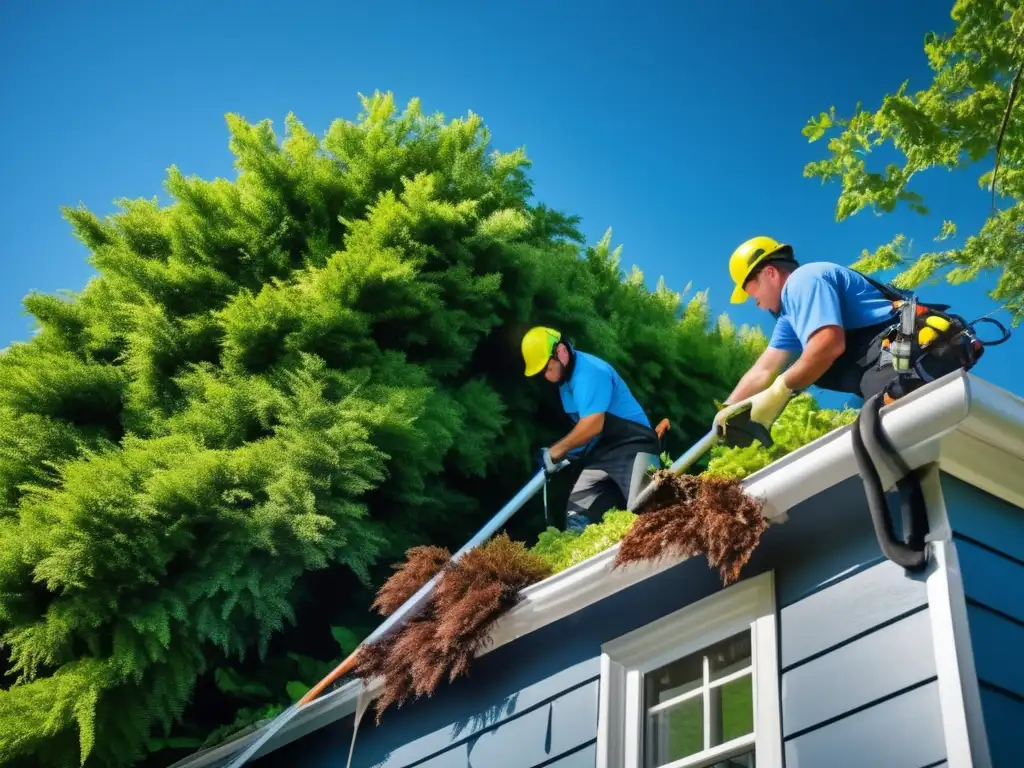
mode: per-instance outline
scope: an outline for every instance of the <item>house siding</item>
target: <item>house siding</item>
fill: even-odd
[[[1019,730],[1024,720],[1024,666],[1020,660],[1020,649],[1024,647],[1024,510],[948,475],[942,475],[942,490],[964,586],[969,630],[987,734],[994,767],[1020,765]]]
[[[860,480],[856,476],[789,510],[788,523],[770,527],[743,574],[745,579],[774,568],[779,632],[784,757],[788,768],[882,765],[921,768],[940,765],[946,759],[924,575],[909,575],[880,556]],[[386,710],[378,727],[372,709],[362,718],[351,768],[591,768],[595,765],[601,645],[722,589],[719,575],[696,557],[476,659],[468,677],[442,683],[433,697]],[[352,716],[316,731],[253,762],[259,766],[344,767],[352,737]]]
[[[355,743],[351,768],[594,768],[596,753],[601,644],[721,589],[718,574],[696,559],[681,564],[476,659],[468,676],[442,683],[432,698],[387,709],[376,727],[372,707],[363,717]],[[254,766],[297,766],[313,768],[344,766],[351,745],[353,717],[349,716],[255,760]],[[752,562],[745,575],[755,575],[764,569]]]
[[[803,597],[783,606],[779,615],[782,725],[786,768],[811,768],[824,765],[837,768],[872,765],[920,767],[941,764],[946,758],[925,576],[910,574],[886,560],[875,558]]]

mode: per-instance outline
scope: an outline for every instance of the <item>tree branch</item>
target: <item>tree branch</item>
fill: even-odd
[[[1000,158],[1001,147],[1008,124],[1009,119],[1016,96],[1018,86],[1024,67],[1024,62],[1018,66],[1015,76],[1009,90],[1007,102],[996,143],[995,150],[995,159],[993,173],[991,183],[991,211],[995,213],[996,205],[995,201],[996,189],[996,180]]]

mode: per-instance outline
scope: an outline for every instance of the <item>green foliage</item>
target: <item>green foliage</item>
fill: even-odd
[[[628,531],[636,517],[633,513],[627,510],[612,510],[604,514],[601,522],[587,527],[582,532],[563,530],[550,527],[540,534],[538,541],[530,550],[534,553],[544,559],[551,567],[555,574],[609,548],[622,539]]]
[[[357,121],[337,120],[318,138],[290,114],[282,142],[266,121],[254,125],[233,114],[227,120],[238,178],[207,181],[169,169],[170,206],[153,199],[119,200],[120,211],[104,220],[82,207],[64,211],[99,275],[77,294],[26,297],[39,333],[0,355],[0,662],[9,686],[0,692],[0,762],[31,759],[37,766],[126,766],[200,739],[209,742],[279,711],[363,637],[374,586],[385,579],[388,565],[414,544],[460,545],[533,474],[533,452],[570,428],[552,386],[523,377],[518,341],[531,324],[554,325],[619,369],[654,419],[673,418],[672,442],[683,445],[703,433],[721,399],[765,345],[763,333],[709,317],[705,295],[647,289],[639,272],[624,273],[609,234],[591,248],[582,245],[575,218],[532,202],[524,152],[493,152],[479,116],[447,121],[412,102],[400,114],[390,95],[374,94]],[[540,508],[516,519],[530,530]]]
[[[719,445],[711,450],[711,459],[704,474],[730,478],[741,479],[762,469],[783,456],[811,443],[829,433],[851,423],[856,419],[858,411],[847,407],[840,410],[820,408],[810,394],[802,393],[791,400],[772,426],[771,433],[774,445],[769,449],[758,443],[742,448]]]
[[[961,169],[983,162],[979,183],[986,191],[984,207],[991,193],[992,212],[978,232],[968,235],[961,246],[926,252],[912,259],[907,255],[902,235],[873,254],[865,252],[856,267],[868,272],[898,267],[903,270],[894,281],[902,287],[913,288],[942,272],[952,285],[972,280],[985,271],[997,271],[999,278],[991,297],[1008,305],[1015,325],[1024,317],[1024,115],[1020,108],[1024,54],[1024,11],[1017,0],[954,0],[951,15],[956,24],[951,34],[927,34],[923,45],[934,76],[928,88],[911,94],[907,82],[883,98],[877,111],[864,110],[859,103],[850,118],[839,118],[834,107],[809,121],[803,132],[811,142],[828,138],[829,157],[806,165],[805,176],[842,184],[835,216],[840,221],[866,208],[891,213],[901,202],[920,214],[929,212],[920,193],[911,188],[911,181],[930,168]],[[883,167],[869,167],[870,154],[882,147],[902,155],[900,162],[886,162]],[[945,221],[936,240],[944,240],[956,234],[954,222]],[[996,209],[997,196],[1008,202],[1007,207]]]
[[[718,446],[712,448],[710,460],[702,475],[742,479],[766,467],[783,456],[811,443],[827,434],[852,422],[856,418],[858,411],[848,408],[840,410],[820,408],[810,394],[804,393],[793,398],[773,425],[771,431],[774,444],[769,450],[757,443],[745,448]],[[538,543],[530,550],[544,559],[556,574],[613,546],[627,534],[637,516],[628,510],[612,510],[604,514],[601,522],[587,527],[581,532],[559,530],[550,527],[540,535]],[[667,456],[662,458],[667,467],[674,460]]]

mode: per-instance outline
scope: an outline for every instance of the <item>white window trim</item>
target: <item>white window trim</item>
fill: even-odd
[[[783,764],[779,688],[779,671],[775,601],[774,574],[770,571],[736,584],[602,645],[596,768],[640,768],[640,749],[643,719],[642,682],[645,673],[677,659],[695,652],[748,628],[752,630],[753,697],[756,758],[758,768],[781,768]],[[710,750],[702,754],[700,761],[710,758],[715,752]],[[730,751],[740,740],[735,740],[722,748]],[[687,761],[676,761],[682,767]]]

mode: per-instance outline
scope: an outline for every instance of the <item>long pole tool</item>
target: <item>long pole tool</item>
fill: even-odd
[[[279,715],[263,729],[263,733],[229,764],[226,768],[240,768],[304,706],[319,697],[325,690],[353,668],[358,654],[362,647],[385,636],[403,622],[425,607],[433,590],[441,576],[440,571],[425,584],[397,610],[364,639],[352,653],[299,700]],[[468,542],[452,556],[451,562],[457,561],[468,552],[484,543],[542,488],[546,482],[545,472],[541,470]],[[711,449],[718,441],[718,432],[713,428],[671,465],[670,471],[677,473],[685,470]],[[637,509],[650,498],[659,483],[650,483],[635,499],[631,509]],[[558,466],[559,471],[569,464],[563,460]]]

